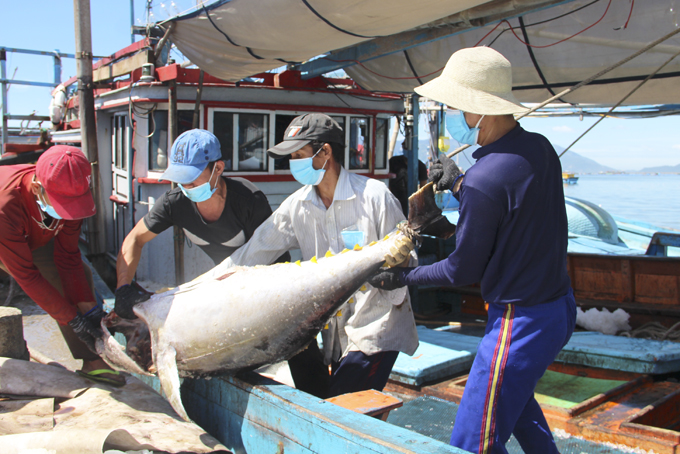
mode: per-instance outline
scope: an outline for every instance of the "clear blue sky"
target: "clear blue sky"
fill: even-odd
[[[600,163],[621,170],[638,170],[645,167],[680,164],[680,116],[641,120],[606,119],[571,149]],[[73,2],[69,0],[43,0],[23,1],[1,0],[3,13],[0,17],[0,46],[49,51],[56,50],[73,54],[75,49]],[[91,0],[93,54],[105,57],[130,44],[130,13],[128,0]],[[544,134],[555,145],[566,147],[596,120],[586,117],[582,122],[577,118],[530,118],[521,120],[525,129]],[[8,53],[7,70],[8,78],[53,82],[53,63],[51,58]],[[9,91],[9,111],[15,114],[29,114],[35,109],[39,115],[47,115],[51,89],[12,85]],[[195,5],[195,0],[177,0],[173,1],[153,1],[154,20],[160,20]],[[136,25],[146,24],[145,0],[134,0]],[[76,74],[75,60],[63,59],[62,81]]]

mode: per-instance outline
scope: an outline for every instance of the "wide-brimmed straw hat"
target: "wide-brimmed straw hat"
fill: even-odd
[[[512,72],[510,62],[500,53],[490,47],[476,47],[462,49],[454,53],[450,58],[440,76],[414,89],[419,95],[429,98],[465,112],[483,115],[499,115],[521,113],[528,110],[519,103],[512,93]]]

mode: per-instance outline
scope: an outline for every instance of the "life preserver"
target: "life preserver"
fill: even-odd
[[[49,112],[50,120],[55,126],[60,124],[64,116],[64,112],[66,104],[66,89],[61,83],[53,90],[52,95],[52,99],[49,108]]]

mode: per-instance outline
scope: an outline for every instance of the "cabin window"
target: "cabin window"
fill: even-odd
[[[112,132],[112,158],[114,169],[127,170],[127,162],[128,142],[129,140],[127,127],[127,115],[116,115],[111,118],[112,124],[111,130]]]
[[[229,171],[233,170],[233,140],[234,134],[233,127],[234,113],[217,111],[219,112],[214,112],[213,122],[213,132],[219,140],[221,146],[222,158],[225,162],[225,171]]]
[[[277,144],[283,141],[284,134],[286,129],[296,116],[294,115],[276,114],[275,119],[275,132],[274,130],[275,143]],[[274,170],[289,170],[289,156],[277,159],[274,160]]]
[[[349,169],[355,170],[360,169],[369,169],[370,140],[370,136],[369,119],[362,117],[353,117],[350,119],[349,150]]]
[[[168,110],[164,111],[154,111],[153,116],[149,115],[148,127],[149,142],[149,170],[154,171],[164,171],[167,167],[168,160],[167,157],[172,145],[168,143]],[[191,129],[193,125],[193,111],[187,110],[178,110],[178,135]]]
[[[242,113],[237,115],[239,119],[238,140],[238,169],[234,170],[249,171],[260,171],[267,170],[267,165],[268,161],[266,153],[267,152],[269,115],[261,114]]]
[[[389,119],[381,118],[376,118],[376,133],[375,156],[375,164],[374,169],[386,169],[386,158],[388,146]]]
[[[254,113],[237,113],[221,111],[215,111],[213,115],[213,132],[220,142],[223,160],[225,161],[225,171],[266,171],[268,167],[268,161],[266,153],[268,146],[269,122],[269,115]]]

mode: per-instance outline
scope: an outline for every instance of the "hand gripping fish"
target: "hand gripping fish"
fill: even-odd
[[[302,262],[273,264],[268,266],[238,267],[220,269],[220,265],[193,281],[161,294],[133,307],[141,328],[148,328],[153,362],[151,366],[147,343],[146,352],[135,351],[134,355],[141,366],[127,355],[102,323],[106,335],[96,343],[98,352],[105,361],[117,369],[140,374],[149,374],[148,370],[156,370],[163,390],[175,411],[184,419],[189,421],[180,398],[179,375],[195,377],[220,374],[229,375],[288,359],[306,347],[333,314],[383,266],[390,249],[422,233],[447,238],[453,234],[455,227],[449,223],[435,204],[432,184],[428,184],[409,199],[409,222],[381,240],[370,245]],[[128,339],[128,353],[133,342]]]

